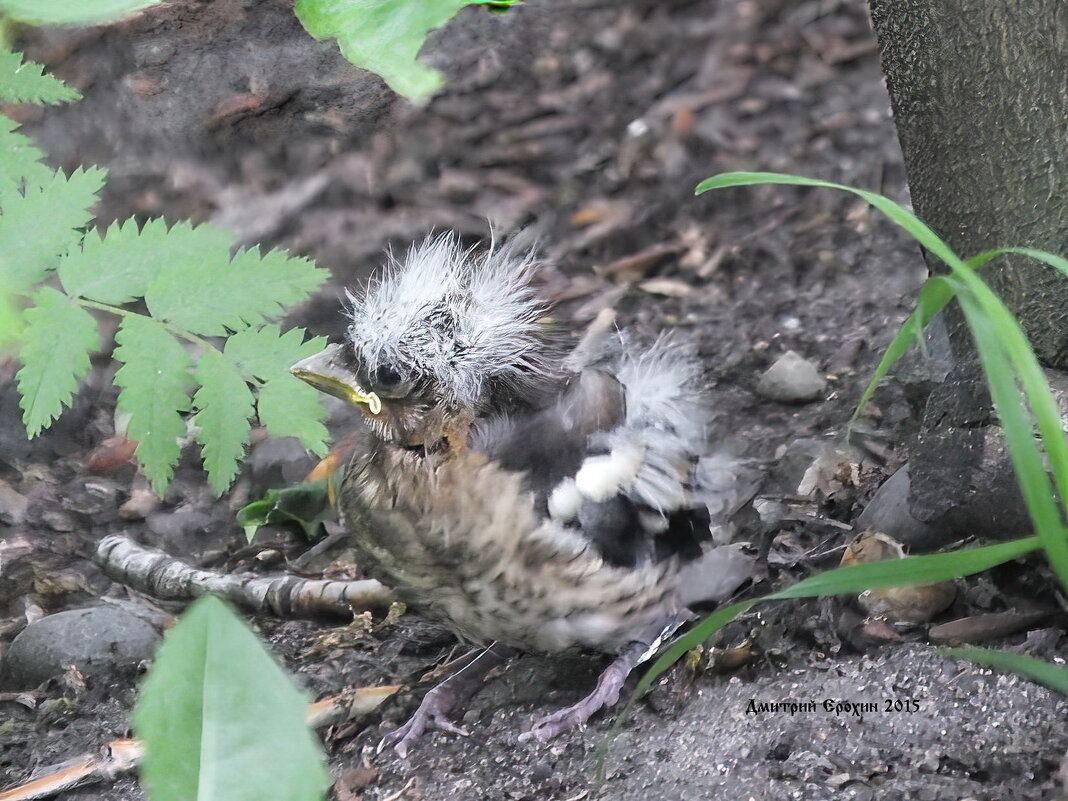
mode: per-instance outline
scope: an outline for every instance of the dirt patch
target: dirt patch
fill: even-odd
[[[179,2],[116,29],[41,36],[27,50],[84,91],[83,103],[26,115],[29,129],[63,166],[95,161],[111,170],[101,216],[190,216],[231,226],[247,241],[289,247],[331,268],[333,281],[292,319],[318,333],[338,335],[340,294],[382,262],[384,251],[448,227],[472,240],[532,227],[551,263],[546,288],[578,325],[613,306],[624,324],[681,330],[699,345],[716,405],[715,437],[726,449],[773,461],[788,443],[840,431],[878,352],[903,320],[924,272],[917,250],[898,231],[843,195],[785,189],[730,190],[693,198],[693,186],[707,175],[733,169],[787,170],[905,196],[903,172],[871,34],[861,2],[573,2],[538,0],[500,17],[470,8],[428,48],[449,75],[449,90],[424,109],[414,109],[341,61],[331,43],[315,43],[302,32],[286,2]],[[591,758],[607,727],[604,720],[546,747],[518,744],[516,737],[538,714],[584,695],[600,667],[597,658],[520,659],[486,687],[465,719],[473,736],[431,735],[407,763],[373,752],[382,729],[399,723],[419,697],[408,692],[364,732],[332,731],[326,736],[334,773],[369,798],[556,799],[607,798],[1046,799],[1065,749],[1064,701],[1035,685],[948,661],[923,643],[858,644],[842,633],[841,603],[779,605],[735,623],[722,642],[755,641],[758,657],[729,676],[677,671],[652,693],[611,749],[607,785],[591,783]],[[161,507],[127,520],[116,511],[139,487],[132,466],[89,477],[85,462],[113,431],[107,360],[99,359],[87,392],[57,428],[31,444],[22,440],[9,373],[0,385],[1,478],[29,500],[23,523],[0,530],[21,557],[4,562],[5,638],[24,625],[28,602],[47,613],[105,596],[130,600],[88,563],[95,541],[119,530],[208,567],[277,570],[307,547],[282,530],[256,549],[245,548],[232,511],[292,470],[300,455],[260,453],[227,500],[214,501],[190,457]],[[116,679],[47,685],[35,710],[0,702],[3,784],[124,735],[135,682]],[[449,636],[410,616],[347,649],[301,657],[329,623],[258,621],[274,647],[309,688],[319,693],[417,676],[452,648]],[[832,377],[826,400],[799,406],[777,404],[752,392],[764,368],[792,349]],[[895,465],[912,412],[901,393],[885,393],[870,424],[885,462],[864,479],[867,489]],[[973,586],[955,612],[1001,608],[1024,592],[1017,569]],[[838,530],[797,524],[776,547],[796,555],[826,552],[844,541]],[[835,560],[797,556],[774,567],[772,581],[788,581]],[[69,798],[140,799],[131,780],[66,794]],[[745,714],[750,700],[816,702],[814,712]],[[877,705],[860,717],[824,711],[824,699]],[[848,522],[863,494],[852,493],[823,509]],[[917,700],[915,712],[882,711],[885,700]],[[1055,631],[1045,656],[1064,654]]]

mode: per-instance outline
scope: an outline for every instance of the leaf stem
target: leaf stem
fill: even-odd
[[[83,298],[74,298],[77,303],[86,308],[90,308],[110,313],[120,317],[148,317],[153,320],[150,315],[146,315],[109,304],[94,301]],[[187,331],[175,327],[165,322],[157,320],[165,329],[175,336],[206,349],[210,348],[220,350],[206,339]]]

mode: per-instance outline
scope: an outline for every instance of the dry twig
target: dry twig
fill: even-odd
[[[386,608],[394,600],[391,592],[378,581],[372,579],[353,581],[315,580],[292,576],[262,577],[251,574],[230,575],[194,568],[162,552],[146,548],[121,535],[109,535],[99,542],[95,560],[109,577],[155,598],[166,600],[189,600],[207,594],[217,595],[247,610],[284,617],[314,617],[326,614],[346,615],[375,608]]]

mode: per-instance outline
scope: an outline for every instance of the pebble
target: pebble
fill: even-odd
[[[19,493],[4,482],[0,481],[0,524],[15,526],[20,525],[24,522],[28,505],[28,499]]]
[[[918,551],[935,550],[948,544],[957,534],[946,527],[937,527],[916,518],[912,515],[909,505],[910,477],[907,463],[882,484],[857,520],[856,527],[860,530],[871,528],[889,535],[911,550]]]
[[[9,690],[29,690],[52,678],[60,677],[73,664],[83,676],[97,676],[135,666],[153,655],[159,636],[155,628],[140,618],[120,609],[105,607],[91,607],[60,612],[46,616],[29,625],[13,640],[0,663],[0,687]]]
[[[153,491],[146,487],[137,487],[132,490],[130,497],[120,506],[118,511],[119,517],[125,520],[142,520],[157,510],[161,502],[159,496]]]
[[[59,509],[49,509],[41,513],[41,522],[54,531],[61,532],[71,532],[76,530],[80,527],[78,522],[72,513]]]
[[[822,397],[826,390],[826,381],[813,364],[793,351],[786,351],[761,377],[756,388],[757,393],[772,400],[787,403],[798,403],[816,400]]]
[[[77,479],[67,484],[60,495],[60,503],[64,509],[92,518],[97,523],[101,522],[101,516],[114,508],[118,490],[114,480],[93,476]]]

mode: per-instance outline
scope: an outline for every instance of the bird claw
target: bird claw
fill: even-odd
[[[584,728],[590,717],[600,710],[612,707],[618,700],[621,689],[634,664],[638,655],[645,646],[641,643],[635,643],[623,655],[604,670],[593,692],[573,705],[536,720],[530,730],[520,735],[520,742],[535,740],[544,743],[560,735],[576,729]]]
[[[606,704],[595,702],[591,703],[591,697],[587,697],[576,704],[543,717],[534,722],[529,731],[522,733],[519,737],[520,743],[535,740],[540,743],[545,743],[560,735],[576,729],[583,729],[591,716]]]
[[[381,753],[388,747],[392,747],[399,757],[406,758],[411,748],[427,729],[444,731],[466,737],[470,737],[470,732],[449,720],[446,715],[455,703],[455,698],[450,692],[442,692],[443,687],[431,689],[424,697],[419,707],[406,723],[384,736],[377,746],[376,752]]]

